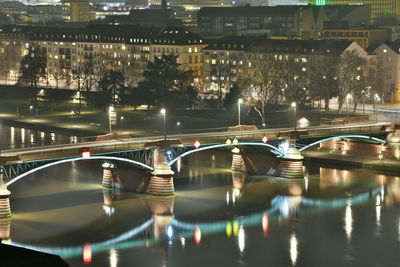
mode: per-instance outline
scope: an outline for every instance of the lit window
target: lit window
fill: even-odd
[[[190,53],[192,52],[192,48],[190,46],[188,49],[189,54]]]
[[[383,53],[387,53],[387,49],[383,49]]]

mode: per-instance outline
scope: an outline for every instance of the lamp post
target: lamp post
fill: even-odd
[[[161,113],[162,116],[163,114],[163,122],[164,138],[164,151],[166,148],[166,109],[162,108],[164,109],[161,109],[160,113]]]
[[[180,127],[181,123],[178,121],[176,124],[177,130],[179,134],[180,132]]]
[[[292,109],[293,107],[294,115],[293,113],[294,117],[293,118],[294,122],[294,126],[295,136],[296,136],[297,129],[297,125],[296,121],[297,113],[296,115],[297,111],[297,106],[295,102],[292,102],[291,105]]]
[[[112,116],[114,111],[114,107],[112,106],[110,106],[109,109],[109,115],[108,113],[109,117],[109,131],[111,134],[112,130]]]
[[[120,117],[121,129],[121,135],[123,131],[123,123],[124,117],[122,116]]]
[[[243,102],[243,101],[240,97],[238,100],[238,125],[241,125],[240,110],[241,105]]]

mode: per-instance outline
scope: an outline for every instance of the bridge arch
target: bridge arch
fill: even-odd
[[[299,151],[303,151],[314,146],[327,141],[332,140],[344,138],[345,138],[364,139],[376,141],[376,142],[386,144],[387,142],[388,141],[379,138],[363,135],[358,135],[344,134],[346,135],[342,135],[334,136],[322,139],[305,146],[299,149]]]
[[[274,146],[265,143],[247,142],[239,142],[236,144],[218,144],[199,148],[188,151],[180,155],[169,162],[168,163],[170,166],[174,164],[178,159],[197,152],[208,150],[216,148],[232,146],[263,146],[269,148],[277,157],[281,157],[284,156],[284,153]]]
[[[86,158],[81,158],[83,157],[65,159],[53,162],[37,167],[19,175],[10,181],[6,183],[7,187],[28,175],[40,170],[53,166],[58,165],[64,163],[77,161],[84,160],[112,160],[130,163],[131,164],[143,167],[149,170],[153,170],[153,168],[143,163],[136,161],[128,159],[116,157],[108,156],[93,156]]]

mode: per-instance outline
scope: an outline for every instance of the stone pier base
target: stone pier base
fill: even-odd
[[[102,186],[106,188],[113,188],[114,186],[113,178],[114,174],[115,165],[107,162],[102,165],[103,169],[103,173]]]
[[[244,172],[246,171],[246,167],[243,156],[238,148],[234,148],[232,151],[232,161],[231,170],[235,171]]]
[[[174,195],[174,189],[173,176],[174,172],[172,171],[170,166],[166,163],[160,163],[160,164],[156,166],[155,170],[152,173],[147,190],[147,193],[154,195],[166,196],[170,195]]]
[[[290,148],[286,154],[282,159],[280,165],[280,176],[284,178],[299,179],[304,178],[303,167],[303,160],[304,158],[299,151],[295,148]]]

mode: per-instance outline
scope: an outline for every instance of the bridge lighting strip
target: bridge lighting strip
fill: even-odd
[[[153,168],[147,165],[140,162],[128,159],[116,157],[106,156],[90,156],[92,157],[84,158],[80,157],[78,158],[74,158],[66,159],[59,161],[49,163],[42,166],[40,166],[20,175],[19,175],[10,181],[6,183],[7,187],[11,185],[22,178],[37,171],[53,166],[64,163],[77,161],[84,160],[110,160],[121,161],[130,163],[134,165],[138,165],[145,168],[149,170],[153,170]]]
[[[362,135],[337,135],[339,136],[335,136],[327,138],[314,142],[299,149],[299,151],[302,151],[311,147],[319,144],[326,141],[344,138],[350,138],[365,139],[372,140],[381,143],[386,144],[387,142],[386,140],[380,139],[379,138]]]
[[[178,159],[186,156],[193,153],[202,151],[221,147],[236,146],[248,146],[246,145],[255,146],[264,146],[270,148],[273,153],[279,157],[281,157],[285,155],[279,150],[275,147],[269,144],[262,143],[248,142],[240,142],[236,144],[220,144],[208,146],[206,146],[188,151],[182,154],[168,163],[170,166],[174,164]]]

